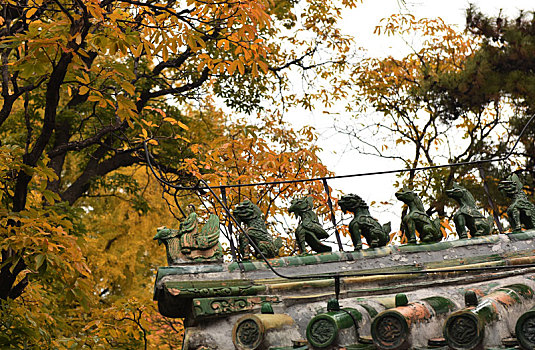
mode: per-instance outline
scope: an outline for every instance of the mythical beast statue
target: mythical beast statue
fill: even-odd
[[[455,213],[453,217],[457,234],[460,239],[467,238],[467,229],[469,230],[471,237],[488,235],[490,234],[493,226],[493,219],[490,217],[486,218],[481,214],[476,206],[475,200],[471,193],[466,189],[458,184],[454,184],[452,188],[445,191],[447,196],[455,200],[460,206],[458,210]]]
[[[426,243],[431,243],[440,241],[443,237],[440,228],[440,219],[432,220],[426,212],[423,206],[421,199],[412,191],[406,188],[401,188],[395,195],[397,199],[405,203],[408,207],[408,212],[402,219],[402,225],[404,233],[407,235],[408,243],[416,243],[416,237],[415,232],[418,231],[420,235],[420,241]]]
[[[508,220],[509,221],[513,232],[521,232],[522,226],[527,229],[535,228],[535,205],[530,202],[523,190],[523,185],[518,175],[513,174],[506,179],[500,182],[498,188],[505,195],[513,200],[511,204],[507,210]]]
[[[365,238],[370,248],[375,248],[385,246],[388,242],[391,229],[390,221],[386,225],[382,225],[374,218],[370,214],[366,203],[360,196],[353,194],[349,194],[347,195],[343,195],[338,202],[338,203],[343,212],[351,212],[355,215],[353,219],[349,224],[349,230],[354,247],[355,250],[360,250],[362,247],[361,234]]]
[[[261,252],[255,251],[254,254],[256,257],[260,257],[260,252],[267,258],[272,258],[277,256],[278,252],[282,245],[282,240],[278,237],[275,241],[268,232],[264,222],[262,211],[254,204],[249,200],[244,200],[234,208],[233,213],[237,220],[247,225],[246,232],[249,237]],[[245,234],[241,233],[239,236],[239,249],[240,253],[244,258],[250,255],[249,242]]]
[[[328,238],[328,233],[322,228],[316,215],[313,210],[313,199],[309,195],[308,197],[294,198],[288,211],[295,214],[300,220],[295,234],[298,248],[301,254],[306,253],[306,249],[305,242],[317,253],[329,252],[333,250],[331,247],[323,244],[320,239]]]

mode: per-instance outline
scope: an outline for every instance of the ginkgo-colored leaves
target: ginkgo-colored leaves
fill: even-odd
[[[206,181],[212,186],[300,179],[325,176],[331,174],[318,158],[319,148],[314,144],[316,135],[310,127],[297,132],[281,121],[263,118],[260,125],[249,125],[240,120],[221,129],[225,123],[221,115],[214,111],[210,118],[211,122],[221,121],[222,125],[206,131],[219,135],[210,142],[198,142],[207,138],[199,138],[201,129],[193,130],[197,136],[191,135],[193,144],[188,148],[195,157],[184,158],[180,165],[180,169]],[[295,196],[310,194],[318,198],[318,203],[324,203],[322,182],[296,183],[238,188],[228,188],[226,195],[227,204],[231,208],[246,198],[258,204],[268,218],[272,218],[278,215],[287,215],[284,203],[288,203]],[[205,196],[203,200],[209,202],[220,212],[225,212],[220,207],[220,203],[210,196]],[[288,244],[288,253],[292,250],[293,244]],[[321,211],[325,210],[326,206],[321,206]]]
[[[257,76],[270,70],[266,59],[270,49],[258,33],[269,25],[271,20],[267,12],[271,3],[255,0],[233,3],[189,1],[186,7],[180,8],[168,2],[155,2],[144,5],[121,0],[104,8],[99,1],[84,0],[74,3],[33,1],[24,15],[31,20],[27,31],[2,39],[3,43],[15,48],[17,55],[11,67],[23,78],[45,79],[53,70],[59,53],[71,54],[74,71],[67,77],[68,83],[64,85],[69,96],[84,95],[100,109],[114,109],[118,117],[133,127],[138,121],[135,114],[140,112],[135,102],[140,98],[135,77],[131,75],[134,64],[131,60],[140,60],[150,67],[163,64],[168,73],[172,74],[172,68],[184,59],[188,59],[186,70],[192,68],[205,75],[205,69],[212,74],[250,74]],[[169,95],[176,88],[189,83],[191,78],[186,75],[180,79],[173,79],[169,75]],[[118,59],[112,67],[100,57],[114,56]],[[117,85],[115,91],[110,91],[110,81]]]
[[[0,38],[3,64],[0,122],[0,195],[3,229],[0,240],[13,259],[0,261],[16,275],[15,282],[2,279],[15,292],[25,293],[23,298],[9,304],[10,316],[26,339],[2,336],[6,318],[0,318],[0,345],[42,348],[140,348],[145,340],[154,341],[149,348],[163,348],[167,336],[157,333],[150,322],[158,322],[174,332],[182,328],[156,317],[156,311],[150,307],[151,277],[157,265],[163,264],[166,256],[154,253],[158,247],[146,244],[153,234],[155,206],[167,208],[155,183],[145,172],[142,142],[150,144],[154,159],[177,183],[192,184],[202,178],[214,184],[269,181],[323,176],[329,173],[319,160],[312,129],[297,132],[280,122],[278,114],[264,113],[255,126],[210,108],[214,95],[240,111],[239,102],[252,100],[246,111],[261,110],[266,99],[276,105],[301,104],[311,108],[317,99],[332,102],[331,95],[344,96],[343,81],[331,90],[303,94],[302,98],[289,89],[288,68],[306,69],[307,74],[335,84],[334,76],[342,72],[350,45],[349,37],[343,36],[335,24],[340,15],[340,3],[306,1],[294,9],[295,1],[278,2],[251,0],[237,2],[205,1],[115,1],[83,0],[78,1],[8,0],[10,20],[0,17]],[[319,198],[323,194],[321,183],[270,186],[228,191],[229,206],[247,198],[255,199],[270,218],[286,210],[278,203],[287,202],[292,195],[309,193]],[[175,225],[176,221],[166,211],[157,217],[158,224]],[[325,53],[334,51],[333,65]],[[219,210],[214,199],[203,198]],[[177,346],[176,334],[168,343]],[[36,332],[31,333],[30,325],[39,325]],[[186,201],[198,201],[197,196],[189,196]],[[138,180],[147,185],[142,188],[136,185]],[[352,7],[355,1],[341,1]],[[303,11],[298,20],[294,12]],[[22,270],[15,269],[19,261]]]
[[[47,181],[57,177],[45,162],[39,162],[39,166],[27,170],[34,178],[30,195],[31,206],[23,212],[15,213],[6,210],[6,202],[13,193],[14,183],[2,181],[0,185],[0,196],[2,204],[0,211],[0,245],[3,250],[23,251],[24,255],[15,258],[22,259],[29,268],[26,273],[44,271],[50,266],[50,273],[58,278],[67,278],[78,275],[88,276],[90,272],[82,257],[81,251],[75,238],[69,234],[72,224],[65,216],[60,214],[50,205],[55,203],[59,198],[58,194],[46,189]],[[16,157],[22,150],[8,146],[0,146],[0,176],[5,179],[10,177],[14,169],[20,167],[24,169],[24,165],[18,162]]]
[[[267,73],[267,65],[265,61],[268,50],[263,40],[259,38],[259,31],[270,23],[270,18],[265,11],[270,4],[259,1],[250,1],[231,3],[188,1],[190,8],[179,11],[169,7],[166,3],[156,4],[144,10],[144,19],[145,25],[141,32],[141,44],[131,49],[135,57],[145,54],[149,60],[166,61],[172,56],[184,51],[186,47],[192,52],[197,54],[196,69],[200,72],[206,67],[217,74],[226,71],[232,75],[236,70],[245,75],[246,67],[251,65],[254,74],[258,74],[258,66]],[[234,54],[226,58],[219,54],[228,50]],[[224,51],[215,51],[211,48],[214,46],[218,49]]]

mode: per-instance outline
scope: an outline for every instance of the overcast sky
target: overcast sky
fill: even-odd
[[[446,23],[456,25],[460,30],[464,29],[465,19],[464,15],[469,3],[473,3],[484,13],[494,16],[498,14],[501,8],[503,14],[512,17],[517,15],[520,10],[535,10],[535,0],[510,0],[506,1],[488,0],[471,1],[459,0],[408,0],[403,3],[401,0],[363,0],[363,4],[352,10],[348,11],[344,14],[344,27],[347,33],[356,37],[357,43],[374,55],[395,54],[402,50],[406,50],[400,42],[396,42],[394,38],[388,39],[382,36],[380,41],[373,33],[375,27],[381,19],[396,13],[410,13],[419,18],[425,17],[432,18],[441,17]]]

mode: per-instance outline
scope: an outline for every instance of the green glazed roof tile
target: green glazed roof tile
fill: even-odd
[[[212,265],[195,265],[175,266],[171,266],[159,267],[157,273],[156,281],[159,281],[163,277],[169,275],[196,274],[200,273],[221,272],[225,271],[222,264]]]

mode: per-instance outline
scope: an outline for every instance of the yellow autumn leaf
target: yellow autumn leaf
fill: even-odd
[[[122,80],[122,86],[129,95],[134,96],[135,94],[135,87],[130,82]]]
[[[178,126],[179,126],[183,129],[187,131],[188,129],[189,131],[189,127],[183,123],[177,120],[177,122],[176,120]]]
[[[30,18],[31,16],[37,12],[37,8],[30,8],[26,13],[26,18]]]
[[[237,61],[238,63],[238,69],[241,75],[242,73],[242,75],[245,74],[245,69],[244,65],[241,61]]]
[[[262,61],[258,61],[258,64],[264,73],[267,73],[269,69],[268,64]]]
[[[169,54],[167,46],[163,46],[162,51],[162,58],[164,61],[168,61],[169,57]]]
[[[173,118],[169,117],[165,117],[163,120],[168,122],[172,124],[177,124],[177,121]]]
[[[91,95],[88,97],[88,101],[92,102],[96,102],[101,100],[101,97],[100,97],[96,95]]]
[[[237,67],[238,63],[238,61],[235,61],[231,62],[231,64],[227,66],[227,70],[229,74],[233,75]]]
[[[141,54],[143,50],[143,45],[138,45],[136,46],[130,48],[130,49],[132,53],[136,58],[141,56]]]

